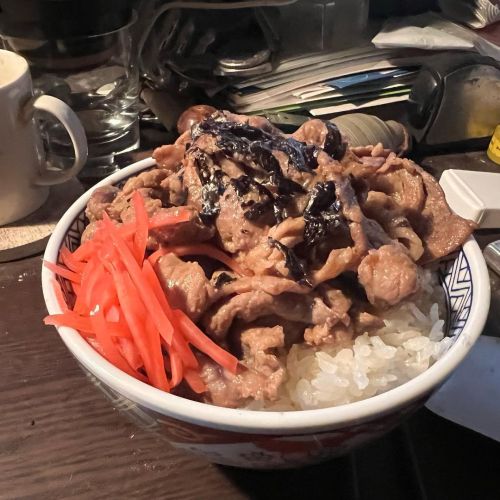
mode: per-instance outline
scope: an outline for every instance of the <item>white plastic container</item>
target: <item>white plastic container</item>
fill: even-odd
[[[295,3],[280,8],[280,33],[283,54],[301,54],[329,50],[340,50],[357,44],[362,37],[367,25],[368,17],[369,0],[299,0]]]
[[[450,169],[443,172],[440,180],[440,184],[445,193],[446,199],[451,208],[459,215],[472,220],[479,224],[481,228],[500,228],[500,173],[495,173],[476,171],[470,171]]]

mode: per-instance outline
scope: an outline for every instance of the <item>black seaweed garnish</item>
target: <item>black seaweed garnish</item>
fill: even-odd
[[[221,272],[217,277],[215,281],[214,286],[216,289],[219,289],[226,284],[231,282],[235,280],[236,278],[224,272]]]
[[[260,201],[252,200],[244,200],[240,203],[242,208],[250,208],[244,212],[244,216],[248,221],[256,222],[262,217],[272,212],[277,223],[282,222],[288,215],[286,207],[290,200],[288,193],[275,195],[264,185],[248,176],[244,175],[230,181],[239,197],[243,197],[253,190],[258,192]],[[303,190],[299,184],[300,189]]]
[[[283,175],[278,161],[272,152],[272,149],[268,141],[252,142],[249,147],[249,156],[270,175],[270,180],[273,184],[277,184],[277,180]]]
[[[335,185],[333,181],[327,181],[322,183],[317,183],[311,190],[311,195],[305,210],[305,214],[318,215],[322,212],[330,209],[332,205],[336,202]]]
[[[251,126],[246,123],[236,123],[221,117],[212,116],[193,127],[192,136],[194,140],[205,133],[214,137],[217,145],[223,154],[246,165],[245,170],[249,175],[243,175],[231,181],[238,197],[242,198],[241,205],[245,210],[244,215],[247,220],[257,223],[262,217],[272,214],[278,224],[288,216],[287,209],[294,194],[307,192],[300,184],[285,176],[280,163],[273,152],[280,151],[287,155],[289,165],[302,172],[313,173],[317,167],[320,148],[293,139],[270,133],[260,128]],[[304,233],[308,244],[312,245],[324,239],[329,230],[340,224],[339,206],[335,210],[335,195],[333,183],[324,183],[311,193],[310,204],[304,213],[306,224]],[[198,163],[202,185],[202,201],[203,207],[201,216],[205,223],[212,222],[220,211],[219,198],[224,191],[227,181],[221,174],[215,174],[213,166],[206,168],[203,161]],[[345,154],[345,145],[336,126],[329,122],[325,122],[327,130],[323,149],[335,159],[339,159]],[[258,198],[253,200],[243,199],[252,191],[258,194]]]
[[[253,206],[256,202],[255,200],[249,199],[251,200],[241,202],[241,207],[243,208],[247,208]]]
[[[256,202],[247,210],[243,214],[246,219],[252,222],[256,222],[265,215],[269,213],[273,207],[273,204],[271,200],[267,200],[262,202]]]
[[[325,239],[329,232],[337,227],[341,224],[342,220],[340,201],[336,199],[335,189],[335,185],[333,181],[329,181],[316,184],[311,191],[311,196],[304,212],[305,227],[304,230],[304,240],[307,246],[315,245]]]
[[[328,121],[323,121],[327,129],[327,135],[326,135],[323,147],[324,151],[330,155],[333,159],[337,160],[341,160],[345,154],[346,150],[346,143],[342,141],[342,137],[339,130],[336,125]]]
[[[199,150],[194,155],[198,169],[198,173],[202,186],[201,192],[202,204],[202,209],[199,214],[201,219],[204,224],[211,224],[220,212],[220,206],[219,202],[220,196],[224,193],[226,184],[226,174],[221,170],[213,166],[209,166],[206,154]]]
[[[285,177],[281,177],[277,184],[278,189],[278,193],[282,195],[302,194],[306,193],[306,190],[298,183],[290,179]]]
[[[315,165],[314,169],[315,168],[316,168],[318,164],[318,156],[320,152],[319,148],[313,145],[306,145],[303,150],[304,156],[306,160],[306,162],[310,165]]]
[[[313,148],[318,149],[314,146],[311,146],[292,138],[280,138],[281,140],[274,148],[285,153],[289,156],[289,162],[300,171],[305,172],[310,172],[318,166],[317,158],[313,155],[309,154],[309,151]],[[303,152],[308,151],[307,157]]]
[[[302,285],[306,285],[312,287],[312,285],[307,277],[307,272],[304,264],[297,256],[293,250],[285,245],[279,241],[269,237],[268,240],[270,245],[276,248],[282,252],[285,258],[285,264],[291,275],[293,279],[297,282]]]
[[[269,143],[259,143],[255,142],[250,147],[251,156],[269,175],[269,182],[276,187],[279,194],[288,195],[295,193],[304,193],[305,191],[301,185],[294,181],[285,177],[281,169],[279,162],[273,154],[273,149]]]
[[[287,195],[279,195],[275,197],[273,206],[274,214],[276,221],[278,224],[284,221],[288,217],[288,213],[287,206],[290,201],[290,197]]]
[[[317,166],[317,154],[312,153],[314,147],[294,139],[272,134],[260,128],[253,127],[245,123],[238,123],[220,120],[211,117],[198,124],[192,131],[193,140],[197,138],[203,133],[208,133],[215,137],[218,147],[229,156],[240,155],[253,157],[265,169],[269,172],[276,172],[280,165],[272,153],[273,150],[284,152],[288,157],[289,164],[300,171],[312,173]]]
[[[246,175],[243,175],[235,179],[234,178],[230,181],[239,197],[248,194],[252,190],[256,190],[258,194],[267,198],[273,201],[273,195],[268,188],[251,177]]]
[[[241,197],[249,193],[252,188],[252,179],[246,175],[239,176],[241,177],[231,179],[231,183],[236,191],[237,195]]]

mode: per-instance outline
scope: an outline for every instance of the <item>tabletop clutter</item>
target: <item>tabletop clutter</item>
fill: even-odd
[[[139,125],[174,129],[179,114],[192,102],[210,103],[242,113],[263,114],[276,124],[292,131],[312,116],[329,118],[366,109],[377,111],[392,103],[408,103],[411,134],[417,141],[434,145],[490,137],[500,118],[495,102],[484,102],[487,96],[495,96],[498,83],[500,51],[498,43],[498,6],[487,0],[471,7],[471,2],[438,2],[441,12],[424,12],[417,15],[387,19],[390,9],[378,14],[386,20],[369,15],[370,3],[366,0],[336,2],[293,0],[212,3],[170,2],[137,2],[132,10],[131,3],[114,1],[101,5],[94,0],[86,11],[71,0],[42,3],[38,10],[33,6],[24,13],[16,12],[13,0],[1,0],[0,38],[3,48],[17,53],[28,60],[36,94],[41,93],[61,99],[73,109],[83,126],[88,142],[88,158],[79,178],[99,180],[116,170],[117,158],[139,147]],[[74,157],[71,142],[58,122],[38,115],[47,158],[55,168],[67,168]],[[444,127],[439,108],[458,98],[464,102],[464,118],[457,125],[446,123],[453,131],[449,136],[433,138],[432,125]],[[88,13],[93,10],[101,13],[97,21]],[[482,101],[469,96],[475,93],[482,95]]]
[[[340,163],[345,154],[353,155],[350,178],[360,200],[370,192],[387,189],[383,182],[371,185],[359,172],[366,167],[409,171],[429,197],[441,189],[428,173],[403,162],[414,151],[440,151],[466,147],[487,149],[491,164],[500,163],[500,7],[491,0],[476,2],[438,0],[434,11],[381,20],[371,15],[369,0],[261,0],[237,2],[134,2],[90,2],[101,14],[97,23],[71,0],[20,15],[12,0],[0,0],[0,107],[6,118],[0,121],[0,263],[40,253],[55,229],[46,254],[69,281],[58,292],[48,291],[55,278],[43,270],[44,291],[51,314],[63,314],[103,346],[98,351],[140,380],[155,380],[155,387],[170,388],[165,372],[199,393],[205,386],[190,363],[192,344],[231,372],[238,360],[224,350],[229,344],[204,345],[195,321],[157,296],[162,290],[148,253],[148,229],[169,231],[177,224],[196,219],[206,230],[221,211],[220,193],[233,188],[247,204],[246,220],[254,222],[273,206],[272,232],[289,218],[291,197],[314,193],[297,218],[313,208],[314,195],[324,204],[311,217],[323,217],[338,201],[327,198],[328,181],[310,191],[304,178],[317,168],[325,151]],[[181,211],[166,222],[153,214],[159,198],[147,206],[125,189],[142,170],[154,167],[153,159],[133,166],[127,176],[119,168],[140,147],[142,133],[150,128],[177,142],[166,147],[170,157],[154,156],[160,168],[175,170],[170,161],[187,161],[199,168],[203,205],[199,215]],[[295,427],[291,416],[283,435],[274,436],[276,449],[266,448],[258,434],[267,426],[259,415],[255,428],[243,418],[244,431],[257,435],[251,443],[239,442],[237,451],[228,451],[236,429],[230,418],[216,412],[203,423],[229,426],[229,433],[209,431],[201,424],[167,416],[161,403],[151,405],[148,392],[138,407],[155,426],[163,417],[171,435],[175,426],[211,442],[227,439],[227,447],[190,448],[217,462],[260,468],[256,453],[270,460],[268,466],[299,465],[331,456],[311,453],[305,444],[289,459],[277,454]],[[453,253],[438,270],[449,300],[446,327],[475,339],[480,334],[469,325],[469,310],[479,317],[474,327],[486,320],[486,268],[479,248],[471,239]],[[500,173],[449,169],[440,178],[444,204],[479,230],[500,228]],[[88,343],[62,330],[66,344],[83,365],[120,397],[127,397],[112,384]],[[313,287],[304,269],[308,258],[283,244],[277,235],[269,243],[299,287]],[[225,264],[211,286],[217,298],[223,285],[241,279],[240,247],[227,256],[227,245],[207,253]],[[87,258],[74,258],[81,237],[84,242],[90,217],[99,246],[110,233],[109,266]],[[90,307],[89,275],[95,288],[101,279],[113,284],[110,300],[117,321]],[[439,392],[428,407],[447,418],[467,425],[453,382],[449,383],[446,409]],[[403,401],[410,411],[418,395],[425,396],[468,352],[458,341],[432,382]],[[406,229],[426,243],[415,216],[390,200],[402,198],[403,188],[385,192],[384,210],[399,210]],[[111,207],[116,196],[143,217],[142,225],[122,215],[110,218],[123,227],[115,233],[105,207]],[[101,217],[92,218],[89,206],[97,201],[81,185],[116,183],[99,203]],[[123,317],[145,318],[136,306],[142,299],[146,312],[159,316],[144,331],[122,326]],[[153,307],[138,288],[137,304],[121,309],[125,286],[138,280],[147,288]],[[153,362],[153,351],[133,344],[142,335],[152,337],[166,356]],[[287,156],[301,174],[286,180],[279,172],[279,154]],[[485,261],[497,274],[500,268],[498,242],[485,249]],[[458,274],[465,272],[468,292],[452,300]],[[469,426],[498,440],[498,432],[490,432],[491,418]],[[229,150],[246,165],[214,169],[221,153],[227,163],[236,162]],[[359,428],[348,419],[339,419],[339,430],[357,433]],[[102,335],[105,322],[118,324],[115,337]],[[348,202],[338,177],[333,188],[344,205]],[[365,419],[383,429],[385,424],[366,409]],[[329,434],[320,442],[335,449],[343,447]],[[175,260],[194,254],[183,241]],[[164,332],[178,328],[177,346],[170,351],[172,339]],[[320,416],[310,428],[332,430]],[[261,163],[270,183],[251,170]],[[163,179],[142,189],[164,189]],[[144,373],[159,360],[162,372]],[[186,184],[186,196],[192,201],[196,189]],[[182,121],[187,107],[192,114],[188,125]],[[319,122],[325,130],[305,133]],[[301,422],[304,442],[311,437]],[[353,259],[345,270],[358,271]],[[194,154],[189,147],[198,140],[200,145]],[[339,218],[353,223],[346,211]],[[361,201],[362,210],[368,210],[368,199]],[[209,251],[204,239],[198,250]],[[187,411],[180,402],[176,414]],[[217,112],[211,105],[234,112]],[[474,352],[474,360],[481,356],[479,346]],[[391,115],[394,106],[403,111]]]

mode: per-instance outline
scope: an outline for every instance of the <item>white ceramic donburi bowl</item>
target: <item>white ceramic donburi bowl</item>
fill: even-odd
[[[443,262],[440,268],[440,276],[446,293],[448,310],[447,321],[448,333],[455,340],[448,352],[424,373],[399,387],[365,400],[338,407],[315,410],[284,412],[259,412],[218,407],[189,400],[163,392],[135,379],[116,368],[97,353],[75,330],[65,327],[57,328],[62,340],[96,386],[102,389],[113,405],[135,421],[138,425],[158,434],[175,446],[198,454],[213,462],[243,467],[260,468],[292,467],[317,462],[335,456],[392,428],[404,417],[423,404],[433,391],[438,388],[464,358],[482,331],[488,313],[490,298],[489,277],[482,254],[475,240],[471,237],[460,251]],[[154,160],[146,158],[112,175],[84,194],[67,211],[56,227],[48,243],[44,257],[47,261],[56,262],[60,247],[64,243],[72,249],[76,248],[85,225],[84,210],[93,189],[100,186],[118,183],[154,165]],[[61,313],[51,282],[56,276],[45,267],[42,272],[43,292],[49,314]],[[70,294],[70,289],[63,279],[62,283],[63,293]]]

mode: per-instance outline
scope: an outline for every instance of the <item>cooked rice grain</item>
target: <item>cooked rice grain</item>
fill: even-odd
[[[310,409],[322,408],[345,404],[364,399],[379,394],[406,382],[428,369],[451,345],[452,339],[444,336],[444,321],[438,316],[445,311],[443,291],[437,282],[436,275],[427,270],[422,273],[423,292],[411,302],[405,302],[387,311],[384,316],[385,326],[373,335],[366,333],[357,337],[351,345],[325,345],[318,348],[295,344],[290,350],[285,360],[288,378],[277,401],[263,404],[257,401],[250,404],[249,409],[279,410]]]

